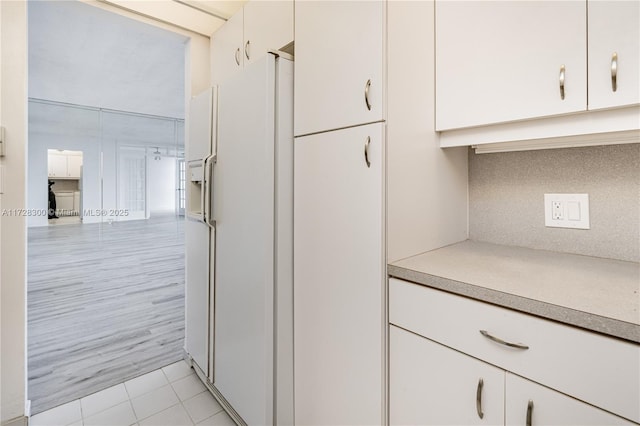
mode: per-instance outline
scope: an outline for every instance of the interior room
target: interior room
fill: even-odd
[[[167,68],[164,61],[122,79],[127,86],[90,101],[75,97],[93,90],[38,87],[31,72],[31,2],[0,2],[0,125],[4,130],[0,162],[2,325],[1,426],[105,425],[117,426],[276,425],[521,425],[640,426],[640,0],[523,1],[377,0],[353,1],[284,0],[103,2],[42,2],[46,26],[63,23],[73,7],[141,22],[164,34],[159,42],[124,41],[127,62],[139,58],[132,49],[186,48],[181,94],[135,93]],[[46,210],[47,150],[82,151],[79,187],[82,224],[49,227],[49,219],[11,213]],[[57,248],[39,244],[26,254],[35,232],[68,234],[93,226],[99,231]],[[75,273],[84,267],[113,285],[95,286],[90,278],[58,276],[61,265]],[[173,173],[174,197],[157,194],[156,182]],[[47,396],[67,391],[74,381],[93,386],[63,400]],[[101,329],[93,350],[84,339],[89,321]],[[78,379],[67,380],[96,357],[101,364]],[[65,332],[53,328],[58,317],[79,325]],[[40,401],[32,391],[31,381],[50,386]],[[101,268],[106,257],[124,267],[107,273]],[[69,80],[95,82],[96,68]],[[101,31],[108,46],[125,32]],[[92,18],[81,20],[89,29],[107,25]],[[55,57],[70,56],[84,45],[80,42]],[[124,93],[128,105],[115,104],[116,92]],[[65,299],[74,303],[68,311],[58,307]],[[34,317],[31,309],[55,308]],[[101,54],[87,62],[105,63]]]

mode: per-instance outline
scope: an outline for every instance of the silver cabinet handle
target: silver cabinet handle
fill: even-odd
[[[531,426],[532,424],[532,416],[533,412],[534,404],[532,400],[529,400],[528,403],[527,407],[526,422],[526,426]]]
[[[240,48],[237,48],[235,54],[235,60],[238,66],[240,65]]]
[[[369,152],[369,148],[371,140],[370,136],[369,138],[368,136],[367,139],[365,143],[364,152],[365,161],[368,168],[370,168]]]
[[[369,99],[369,92],[371,84],[371,79],[367,80],[365,87],[365,100],[366,106],[368,110],[371,110],[371,105]]]
[[[476,407],[477,413],[480,419],[482,419],[484,415],[482,409],[482,398],[483,382],[483,378],[480,378],[477,385],[476,400]]]
[[[611,77],[612,91],[615,92],[617,91],[617,67],[618,57],[617,52],[612,53],[611,66]]]
[[[565,98],[565,65],[561,65],[560,70],[559,78],[560,90],[560,96],[563,101]]]
[[[244,51],[245,55],[248,61],[250,59],[249,50],[250,45],[250,41],[248,39],[245,44]]]
[[[519,343],[514,343],[505,341],[488,333],[486,330],[479,330],[479,331],[482,335],[495,342],[506,346],[524,350],[529,349],[529,346],[524,345]]]

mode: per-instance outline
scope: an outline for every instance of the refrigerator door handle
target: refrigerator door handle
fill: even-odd
[[[203,210],[204,214],[204,223],[211,227],[215,227],[215,222],[212,216],[211,211],[211,191],[213,187],[213,175],[212,170],[216,160],[216,155],[211,155],[204,160],[204,183],[203,188],[204,206]]]

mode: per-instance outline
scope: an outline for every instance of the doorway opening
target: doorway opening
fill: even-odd
[[[76,151],[60,149],[47,149],[47,172],[48,182],[47,209],[48,225],[54,225],[80,223],[82,220],[82,167],[83,155],[82,151]]]
[[[27,394],[33,415],[112,387],[183,359],[184,342],[184,220],[180,213],[179,163],[184,160],[185,51],[188,37],[147,25],[81,2],[29,2],[29,7],[28,210],[54,214],[28,218],[27,266]]]

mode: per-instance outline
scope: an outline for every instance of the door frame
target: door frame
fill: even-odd
[[[26,171],[27,167],[27,81],[28,77],[27,58],[27,1],[0,1],[0,124],[4,129],[4,156],[0,158],[2,186],[0,190],[0,209],[15,213],[0,216],[0,308],[1,344],[2,348],[0,386],[1,402],[0,423],[11,422],[16,425],[26,424],[30,409],[26,396],[27,383],[26,310],[26,215],[19,214],[26,211],[27,201]],[[6,180],[11,175],[11,184]]]

